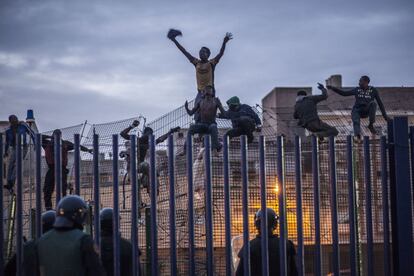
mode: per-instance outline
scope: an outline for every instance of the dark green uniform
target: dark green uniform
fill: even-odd
[[[108,233],[101,233],[101,259],[106,272],[107,276],[111,276],[114,275],[114,268],[113,264],[114,258],[113,253],[113,236]],[[132,244],[128,241],[122,238],[120,240],[120,251],[121,273],[122,276],[128,276],[132,275]]]
[[[80,230],[75,228],[76,229],[54,229],[43,235],[36,243],[36,249],[38,264],[38,269],[41,276],[71,276],[75,275],[79,276],[96,275],[105,275],[97,253],[94,249],[94,246],[91,237]]]
[[[36,255],[35,250],[35,242],[36,241],[32,240],[24,244],[23,251],[23,272],[25,276],[33,275],[33,271],[35,270],[36,266],[35,259]],[[4,270],[5,276],[15,276],[17,272],[15,271],[17,270],[16,265],[16,255],[14,254],[13,256],[6,265]]]

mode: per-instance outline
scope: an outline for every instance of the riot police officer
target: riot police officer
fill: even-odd
[[[114,257],[113,234],[113,208],[103,208],[100,212],[101,236],[101,259],[106,272],[108,276],[114,275]],[[131,242],[127,241],[126,239],[120,238],[120,255],[121,271],[121,275],[126,276],[132,275],[132,261],[139,261],[137,260],[132,260],[132,246]]]
[[[97,276],[106,275],[102,266],[97,252],[94,248],[93,240],[90,236],[83,232],[83,225],[88,211],[88,207],[86,203],[81,197],[74,195],[69,195],[64,197],[59,201],[56,212],[56,219],[52,229],[41,237],[36,243],[37,265],[38,272],[43,276],[83,275],[88,276],[95,275]]]
[[[23,267],[24,267],[23,271],[24,275],[32,275],[35,267],[35,264],[33,256],[35,256],[35,240],[31,240],[24,244],[23,251]],[[43,234],[47,232],[52,229],[53,229],[53,225],[55,221],[55,217],[56,213],[53,209],[45,212],[41,214],[42,230]],[[5,267],[5,276],[16,276],[16,254],[14,254]]]
[[[269,275],[280,275],[280,269],[279,246],[280,240],[278,235],[274,234],[278,224],[278,217],[275,211],[268,207],[264,216],[261,209],[255,214],[255,226],[258,231],[258,234],[256,238],[250,241],[250,259],[251,275],[262,275],[261,243],[261,219],[266,215],[268,222],[268,239]],[[294,276],[298,275],[295,257],[296,259],[296,253],[293,242],[292,243],[289,239],[286,244],[287,268],[287,276]],[[240,276],[244,275],[243,268],[243,247],[238,254],[240,261],[236,272],[236,276]]]

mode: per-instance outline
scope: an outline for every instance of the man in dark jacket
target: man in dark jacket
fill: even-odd
[[[35,250],[35,240],[31,240],[24,244],[23,251],[23,275],[27,276],[32,275],[34,270],[35,272],[35,267],[36,263],[34,258],[36,255]],[[43,234],[53,229],[53,225],[55,221],[56,212],[54,210],[50,210],[45,212],[41,214],[42,232]],[[16,276],[16,254],[14,254],[5,267],[5,276]]]
[[[322,91],[322,95],[307,96],[306,91],[298,91],[297,95],[294,114],[294,118],[298,120],[298,125],[304,128],[317,135],[322,141],[324,137],[334,136],[338,136],[338,132],[336,128],[329,125],[321,120],[318,115],[317,108],[318,103],[327,99],[327,90],[322,84],[318,83],[318,88]]]
[[[99,258],[97,251],[95,250],[93,241],[90,235],[83,232],[83,227],[88,210],[88,206],[81,197],[74,195],[69,195],[62,198],[58,204],[54,228],[37,240],[36,245],[37,275],[48,276],[82,275],[87,276],[99,276],[106,275]]]
[[[258,234],[256,238],[250,241],[250,265],[251,275],[262,275],[261,237],[261,220],[264,216],[268,221],[268,248],[269,266],[268,270],[270,275],[280,275],[280,251],[279,247],[280,241],[279,237],[274,233],[278,224],[278,217],[273,209],[267,208],[266,214],[262,214],[262,210],[258,211],[255,216],[255,226],[258,231]],[[296,251],[292,241],[288,240],[286,244],[287,268],[287,276],[296,276],[298,275],[296,263]],[[244,276],[243,266],[244,260],[243,254],[244,246],[238,254],[240,261],[236,271],[236,276]]]
[[[103,208],[100,212],[101,234],[101,259],[104,267],[108,276],[114,275],[114,257],[113,234],[113,208]],[[122,238],[120,240],[120,253],[121,275],[126,276],[132,275],[132,262],[134,261],[138,262],[138,260],[132,260],[132,243]]]
[[[370,79],[368,76],[362,76],[359,81],[359,86],[349,91],[344,91],[338,88],[328,85],[327,88],[343,96],[355,96],[355,103],[352,110],[352,118],[354,130],[354,135],[359,139],[361,134],[360,123],[360,118],[369,118],[369,123],[368,128],[374,136],[376,133],[374,126],[376,115],[377,105],[375,102],[375,100],[378,104],[382,114],[385,120],[389,121],[390,119],[387,115],[385,109],[378,92],[374,87],[370,86],[369,87]]]
[[[52,136],[42,135],[42,146],[45,151],[45,156],[46,162],[48,166],[48,170],[45,177],[44,188],[43,187],[45,207],[47,211],[52,209],[52,195],[54,191],[55,187],[55,171],[54,148],[54,139],[55,135],[59,135],[61,138],[61,131],[57,129],[53,131]],[[74,150],[74,145],[71,141],[61,140],[61,166],[62,182],[62,197],[66,196],[67,190],[67,176],[69,172],[67,168],[68,162],[68,152]],[[83,146],[79,146],[81,150],[87,152],[92,153],[92,150],[87,148]]]
[[[243,135],[247,135],[248,143],[252,142],[254,138],[253,131],[261,131],[261,121],[257,113],[253,110],[251,106],[245,104],[241,104],[239,99],[236,95],[227,101],[228,109],[224,114],[220,114],[218,118],[230,119],[232,123],[232,128],[226,134],[230,139],[236,137]]]

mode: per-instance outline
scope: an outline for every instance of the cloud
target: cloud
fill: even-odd
[[[342,73],[346,85],[353,85],[361,74],[369,74],[375,85],[414,85],[412,74],[414,25],[412,1],[298,1],[294,3],[270,1],[253,2],[249,1],[185,1],[141,3],[137,2],[83,1],[43,1],[39,2],[3,1],[0,6],[0,116],[4,118],[11,113],[24,113],[27,107],[34,108],[42,130],[79,123],[85,120],[103,122],[143,114],[153,120],[195,96],[195,69],[165,36],[170,26],[181,29],[184,35],[178,39],[194,56],[203,45],[210,47],[213,55],[219,51],[224,33],[232,31],[235,37],[227,46],[226,52],[216,70],[216,85],[219,96],[224,100],[236,94],[245,102],[255,104],[275,86],[308,86],[324,80],[331,74]]]

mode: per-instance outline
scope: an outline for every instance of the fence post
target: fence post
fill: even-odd
[[[4,134],[0,133],[0,191],[0,199],[1,215],[2,221],[1,219],[0,238],[0,266],[1,270],[0,272],[0,276],[4,276],[4,269],[3,271],[4,265],[4,229],[3,220],[4,216],[3,197],[3,147],[3,135]]]
[[[62,167],[61,152],[62,154],[61,147],[61,133],[57,132],[53,134],[54,136],[54,164],[54,168],[56,192],[56,206],[57,206],[61,198],[62,194]]]
[[[194,225],[194,202],[193,179],[193,170],[192,141],[193,143],[191,134],[188,134],[186,143],[187,149],[186,148],[187,160],[187,169],[188,191],[188,224],[189,256],[189,275],[195,276],[195,247],[194,240],[195,242]]]
[[[260,185],[261,207],[262,216],[261,223],[261,239],[262,269],[262,276],[268,276],[269,274],[268,267],[269,269],[268,245],[268,227],[267,212],[267,208],[266,177],[266,166],[265,143],[265,139],[263,135],[260,135],[259,140],[259,152],[260,174]]]
[[[337,184],[336,163],[335,140],[334,135],[329,138],[329,156],[330,170],[331,192],[331,217],[332,229],[333,251],[333,271],[335,276],[340,276],[340,261],[339,238],[338,229],[337,194]]]
[[[23,178],[22,165],[22,135],[18,134],[17,137],[16,150],[15,155],[16,153],[16,166],[17,186],[16,205],[17,219],[16,226],[17,224],[16,235],[16,254],[17,276],[22,276],[23,274],[23,214],[23,206],[22,202],[23,198],[23,181],[22,176]]]
[[[36,207],[36,215],[35,219],[36,229],[36,238],[40,238],[42,234],[42,230],[41,215],[42,211],[41,202],[42,197],[41,188],[41,151],[42,137],[40,133],[37,133],[35,139],[35,148],[36,146],[35,153],[35,158],[36,166],[35,164],[36,174]]]
[[[355,192],[353,162],[353,147],[352,136],[348,135],[347,138],[347,164],[348,186],[348,193],[349,201],[348,203],[350,240],[350,262],[351,276],[357,276],[358,274],[357,250],[356,233],[356,225],[355,202]]]
[[[367,242],[367,253],[368,261],[367,265],[368,269],[367,275],[374,275],[373,250],[373,239],[372,216],[372,208],[371,179],[371,164],[370,145],[370,141],[369,137],[365,136],[363,141],[364,145],[364,157],[365,185],[366,207],[366,220]]]
[[[381,153],[381,174],[382,194],[383,216],[383,232],[384,238],[383,236],[384,244],[384,275],[391,275],[390,256],[390,242],[389,235],[390,235],[389,228],[389,204],[388,199],[389,201],[388,189],[387,156],[387,150],[386,137],[382,136],[380,141]]]
[[[226,258],[226,276],[232,276],[232,260],[231,237],[231,213],[230,209],[231,203],[230,187],[229,178],[229,151],[228,147],[229,139],[227,135],[225,135],[223,141],[223,170],[224,176],[223,174],[224,180],[224,200],[225,222],[225,237],[226,245],[225,252]]]
[[[314,199],[314,206],[315,228],[315,274],[318,276],[322,275],[321,266],[322,266],[321,249],[321,244],[320,221],[320,198],[319,175],[319,165],[318,144],[317,137],[312,135],[312,169],[313,177]]]
[[[213,261],[214,263],[213,246],[213,217],[212,194],[212,183],[211,160],[211,139],[210,135],[204,136],[205,158],[205,176],[206,176],[205,180],[206,202],[205,200],[206,208],[206,240],[207,262],[207,276],[213,276],[214,272]]]
[[[156,144],[154,135],[150,135],[150,183],[151,187],[150,191],[151,207],[151,263],[151,276],[158,276],[158,256],[157,223],[157,206],[158,182],[156,170],[156,155],[155,148]]]
[[[285,202],[286,202],[285,191],[284,172],[285,174],[284,151],[284,138],[281,136],[277,136],[277,174],[279,189],[278,199],[279,211],[279,219],[280,241],[280,275],[287,275],[287,264],[286,247],[288,233],[287,232],[287,222]]]
[[[248,172],[247,149],[247,145],[246,136],[242,134],[241,139],[241,162],[242,184],[242,203],[243,225],[243,267],[244,275],[250,275],[251,270],[250,269],[250,259],[249,226],[249,216],[248,193]]]
[[[168,163],[169,181],[169,185],[170,211],[169,209],[170,215],[169,217],[170,227],[170,274],[173,276],[177,276],[177,252],[176,245],[177,247],[176,232],[176,214],[175,191],[175,171],[174,160],[175,156],[174,147],[174,138],[171,134],[168,139]]]
[[[412,231],[412,216],[411,187],[410,176],[408,142],[408,117],[395,117],[393,123],[394,153],[391,159],[394,166],[394,178],[391,182],[393,194],[391,196],[391,208],[395,208],[392,213],[393,237],[393,263],[394,275],[410,275],[414,271],[412,246],[413,242]]]
[[[131,232],[132,254],[132,268],[133,276],[140,275],[140,269],[139,265],[140,263],[138,242],[138,231],[137,227],[138,223],[137,218],[138,218],[137,195],[137,157],[136,153],[137,149],[136,144],[137,139],[136,135],[130,135],[130,176],[131,194],[132,192],[131,199]]]
[[[301,146],[301,140],[299,136],[295,136],[295,163],[296,185],[296,204],[297,232],[298,246],[297,244],[298,256],[298,274],[302,276],[305,272],[304,259],[304,254],[303,231],[303,225],[302,202],[302,169]]]
[[[75,193],[76,195],[80,195],[80,134],[75,134],[74,137],[74,171],[75,189]]]
[[[94,237],[95,243],[98,248],[100,248],[100,220],[99,216],[100,206],[100,185],[99,162],[99,138],[98,134],[94,134],[93,137],[93,173],[94,185],[93,187],[94,193]],[[119,156],[113,156],[113,160]]]
[[[113,178],[113,243],[114,265],[114,276],[120,276],[121,271],[120,254],[120,238],[119,225],[120,227],[119,220],[119,182],[118,159],[118,135],[116,134],[112,136],[113,150],[112,148],[113,158],[113,168],[112,172]],[[98,221],[99,219],[99,211],[98,213]]]

